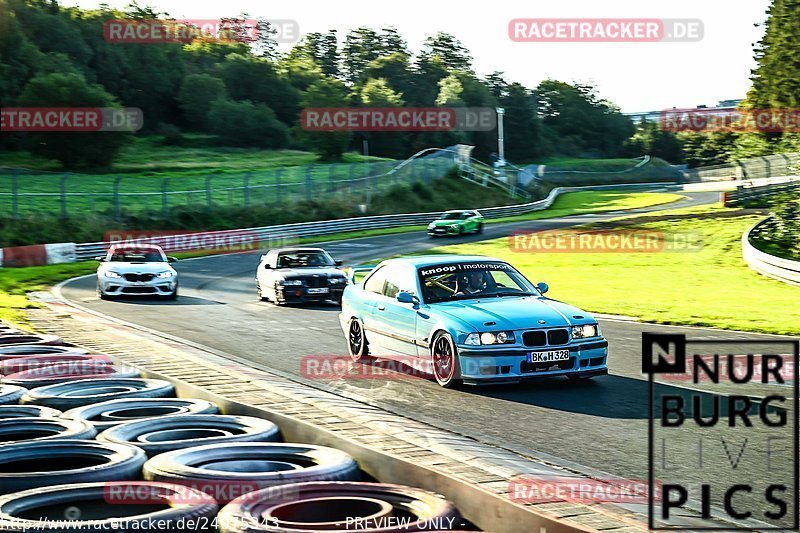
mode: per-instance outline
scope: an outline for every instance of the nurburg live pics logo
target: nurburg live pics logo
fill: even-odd
[[[643,373],[648,374],[648,479],[650,487],[648,501],[649,529],[654,530],[730,531],[797,531],[800,526],[798,511],[798,412],[794,403],[798,397],[798,367],[795,363],[800,355],[800,341],[769,338],[765,340],[719,339],[687,340],[686,335],[642,333]],[[679,385],[655,381],[656,375],[673,375],[685,374],[690,377]],[[692,514],[680,511],[681,506],[694,510],[704,525],[698,527],[697,519],[686,518]],[[656,485],[661,487],[661,497],[657,502],[651,497]],[[735,373],[733,360],[744,361]],[[783,367],[790,365],[793,375],[788,377]]]

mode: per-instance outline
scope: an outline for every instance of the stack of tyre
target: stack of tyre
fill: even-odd
[[[328,447],[282,442],[279,428],[267,419],[221,414],[216,404],[202,399],[176,398],[174,387],[168,381],[142,378],[135,369],[120,365],[111,358],[66,346],[57,338],[28,334],[0,324],[0,530],[9,532],[40,531],[218,531],[222,532],[383,531],[451,530],[462,523],[455,507],[439,495],[411,487],[370,482],[347,453]]]

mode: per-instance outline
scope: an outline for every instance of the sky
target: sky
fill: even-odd
[[[404,0],[397,2],[373,2],[349,0],[295,0],[291,2],[268,2],[264,0],[139,0],[139,5],[149,5],[176,18],[209,19],[242,14],[271,19],[291,19],[298,22],[301,34],[338,29],[341,43],[348,30],[361,26],[376,27],[395,26],[408,42],[413,52],[418,51],[427,36],[443,31],[453,34],[472,52],[476,73],[483,75],[496,71],[505,72],[507,81],[515,81],[534,89],[542,79],[552,78],[568,82],[589,82],[596,86],[600,96],[613,102],[625,112],[634,112],[713,105],[722,100],[744,98],[750,85],[750,72],[754,68],[753,45],[762,38],[769,0],[660,0],[550,0],[494,0],[490,2],[441,0]],[[508,35],[508,21],[518,18],[640,18],[701,19],[705,33],[699,42],[589,43],[547,43],[513,42]],[[123,9],[131,0],[62,0],[62,4],[94,9],[103,3]]]

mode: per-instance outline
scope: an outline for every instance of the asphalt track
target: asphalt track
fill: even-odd
[[[648,384],[641,372],[641,333],[684,333],[693,339],[732,338],[758,340],[789,338],[696,328],[653,325],[612,318],[598,321],[610,343],[609,374],[587,383],[574,383],[562,378],[541,380],[513,386],[446,390],[426,379],[394,375],[367,378],[305,377],[303,358],[315,355],[346,355],[346,344],[338,322],[338,308],[332,305],[279,307],[256,300],[254,274],[261,254],[251,253],[187,260],[177,264],[181,282],[181,297],[174,302],[144,300],[102,301],[95,296],[95,280],[91,275],[65,283],[61,294],[75,303],[107,315],[200,344],[257,367],[273,370],[300,381],[486,442],[533,457],[576,464],[630,479],[647,479]],[[764,438],[757,427],[745,435],[736,427],[724,436],[714,435],[706,445],[698,467],[698,439],[702,435],[689,428],[680,434],[670,433],[666,455],[686,468],[682,475],[722,487],[731,476],[731,460],[742,450],[738,473],[757,484],[784,477],[771,471],[775,467],[790,472],[788,455],[774,452],[768,469],[765,465]],[[325,243],[324,247],[347,265],[402,253],[410,253],[456,241],[452,239],[432,240],[417,232]],[[609,219],[621,212],[512,223],[487,225],[483,235],[465,236],[459,242],[498,238],[516,230],[553,229]],[[693,193],[679,203],[624,212],[643,213],[715,202],[719,193]],[[657,385],[657,393],[674,390],[670,384]],[[740,448],[744,438],[750,438],[751,447]]]

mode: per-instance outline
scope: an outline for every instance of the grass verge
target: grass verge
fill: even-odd
[[[507,239],[439,247],[434,252],[487,255],[502,258],[512,263],[534,282],[547,281],[552,288],[548,295],[590,311],[632,316],[644,321],[668,324],[696,325],[765,333],[800,334],[800,289],[760,275],[748,268],[741,256],[741,234],[759,218],[749,213],[734,213],[718,205],[713,207],[704,207],[665,211],[643,223],[635,224],[636,218],[629,218],[602,227],[622,227],[667,232],[702,232],[704,244],[700,252],[648,253],[512,253]]]

